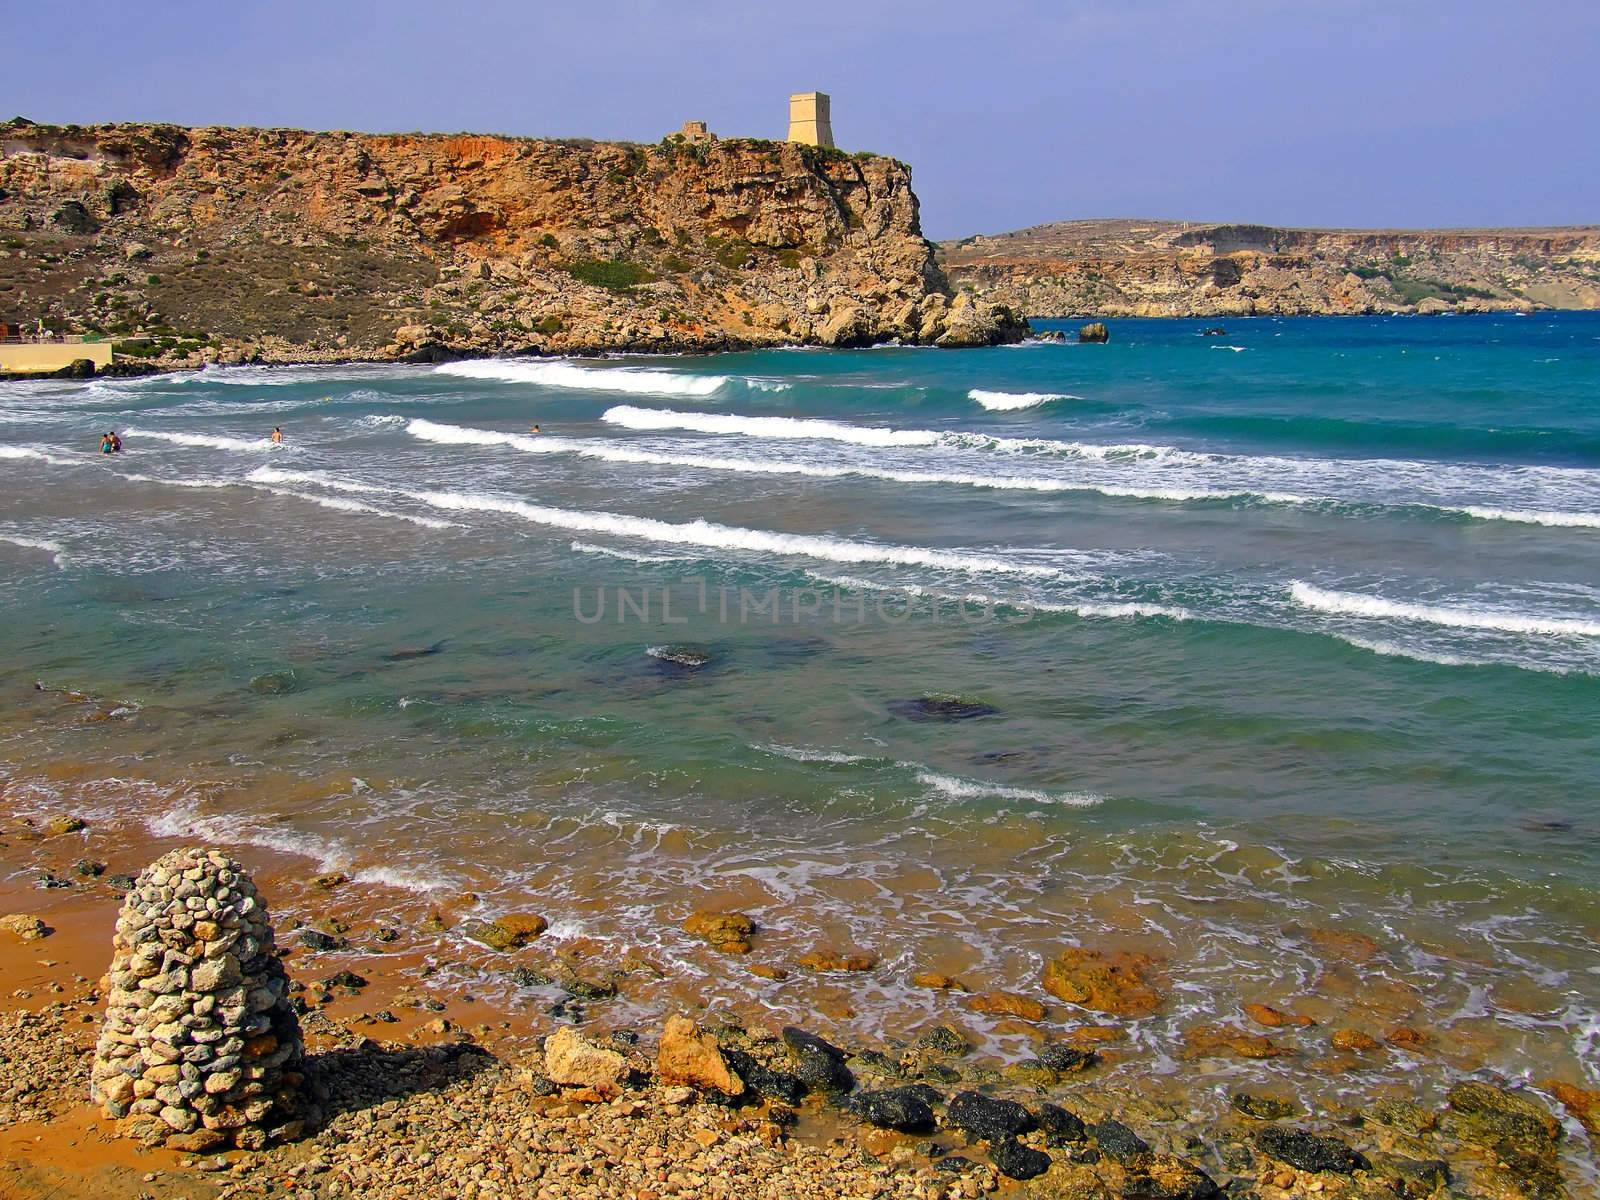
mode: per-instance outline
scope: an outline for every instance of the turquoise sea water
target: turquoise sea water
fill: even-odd
[[[13,808],[82,811],[170,836],[205,834],[347,870],[396,915],[470,889],[484,911],[537,905],[556,931],[647,946],[716,1003],[781,1008],[815,1002],[831,984],[731,976],[672,926],[695,903],[733,903],[757,915],[773,962],[827,941],[875,950],[884,965],[849,987],[850,1022],[885,1029],[930,1011],[901,981],[914,969],[958,970],[979,986],[1032,987],[1042,955],[1069,942],[1151,950],[1165,957],[1173,1002],[1137,1035],[1161,1054],[1190,1020],[1232,1020],[1240,1000],[1267,999],[1378,1030],[1404,1020],[1436,1030],[1447,1065],[1589,1078],[1600,1025],[1600,317],[1233,320],[1222,338],[1189,321],[1114,321],[1110,345],[762,352],[695,359],[216,370],[135,380],[0,385],[0,593],[5,609],[0,765]],[[1359,931],[1382,949],[1359,968],[1329,960],[1308,929]],[[122,457],[93,453],[108,428],[124,434]]]

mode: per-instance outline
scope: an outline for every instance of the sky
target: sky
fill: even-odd
[[[889,153],[912,164],[926,233],[935,239],[998,232],[1053,220],[1121,216],[1339,227],[1444,227],[1600,223],[1600,4],[1592,0],[1065,0],[1053,1],[837,0],[588,0],[346,0],[75,2],[67,20],[53,4],[7,5],[0,107],[41,122],[158,121],[381,131],[462,131],[654,141],[693,117],[723,136],[784,137],[790,91],[821,90],[833,95],[833,128],[841,148]]]

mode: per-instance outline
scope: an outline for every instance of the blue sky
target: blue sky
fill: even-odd
[[[1538,225],[1600,221],[1600,5],[1590,0],[1198,0],[908,2],[617,0],[607,3],[404,0],[114,3],[82,0],[70,6],[10,5],[1,28],[7,61],[0,106],[40,121],[147,120],[381,130],[459,130],[653,141],[692,116],[724,135],[784,136],[788,92],[815,88],[833,93],[835,134],[844,148],[885,152],[912,162],[927,233],[940,238],[1078,217],[1131,216],[1350,226]]]

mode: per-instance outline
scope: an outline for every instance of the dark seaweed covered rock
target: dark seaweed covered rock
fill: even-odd
[[[1030,1179],[1042,1174],[1050,1168],[1052,1161],[1048,1154],[1024,1145],[1014,1137],[1006,1136],[992,1143],[990,1149],[990,1158],[997,1170],[1007,1177],[1020,1180]]]
[[[795,1073],[811,1091],[849,1092],[854,1086],[854,1077],[847,1066],[844,1052],[824,1039],[789,1025],[782,1030],[782,1039],[796,1067]]]
[[[1230,1098],[1231,1105],[1237,1111],[1245,1115],[1261,1120],[1278,1120],[1296,1115],[1301,1110],[1294,1102],[1264,1095],[1242,1091],[1233,1094]]]
[[[946,1118],[947,1124],[964,1130],[975,1137],[993,1142],[1007,1136],[1030,1131],[1036,1127],[1036,1120],[1026,1107],[1015,1101],[991,1098],[974,1091],[961,1091],[949,1101]]]
[[[1112,1118],[1087,1127],[1087,1132],[1093,1136],[1100,1150],[1105,1154],[1116,1159],[1125,1159],[1149,1151],[1149,1146],[1131,1128]]]
[[[1347,1174],[1370,1168],[1367,1158],[1338,1139],[1280,1126],[1271,1126],[1260,1131],[1255,1138],[1256,1148],[1267,1156],[1304,1171]]]
[[[956,1155],[950,1155],[938,1159],[933,1165],[935,1170],[947,1173],[958,1173],[973,1165],[970,1159]]]
[[[868,1124],[907,1133],[929,1133],[934,1125],[934,1113],[924,1094],[933,1090],[924,1086],[905,1087],[859,1094],[851,1104],[852,1110]]]
[[[926,1031],[918,1037],[915,1043],[917,1049],[958,1057],[969,1053],[972,1048],[970,1044],[960,1032],[950,1025],[938,1025]]]
[[[1048,1043],[1039,1049],[1038,1060],[1049,1070],[1060,1073],[1072,1073],[1085,1070],[1099,1063],[1100,1057],[1097,1053],[1064,1043]]]
[[[1058,1105],[1047,1103],[1039,1106],[1036,1115],[1038,1127],[1046,1134],[1048,1143],[1052,1145],[1084,1141],[1087,1135],[1087,1128],[1081,1118]]]
[[[1000,711],[994,706],[971,698],[948,694],[929,694],[918,698],[890,701],[888,708],[897,716],[916,721],[955,721],[995,715]]]
[[[803,1101],[808,1091],[807,1085],[800,1076],[764,1066],[750,1054],[725,1046],[723,1056],[729,1066],[754,1092],[785,1104],[796,1105]]]
[[[1563,1132],[1559,1121],[1540,1105],[1520,1094],[1482,1082],[1468,1081],[1456,1085],[1447,1093],[1448,1112],[1444,1121],[1448,1131],[1462,1140],[1500,1151],[1512,1150],[1539,1155],[1553,1154]]]

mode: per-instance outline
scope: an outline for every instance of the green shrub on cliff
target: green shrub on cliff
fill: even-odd
[[[577,259],[562,266],[574,278],[581,282],[615,291],[626,291],[637,285],[654,281],[658,277],[642,265],[622,260]]]

